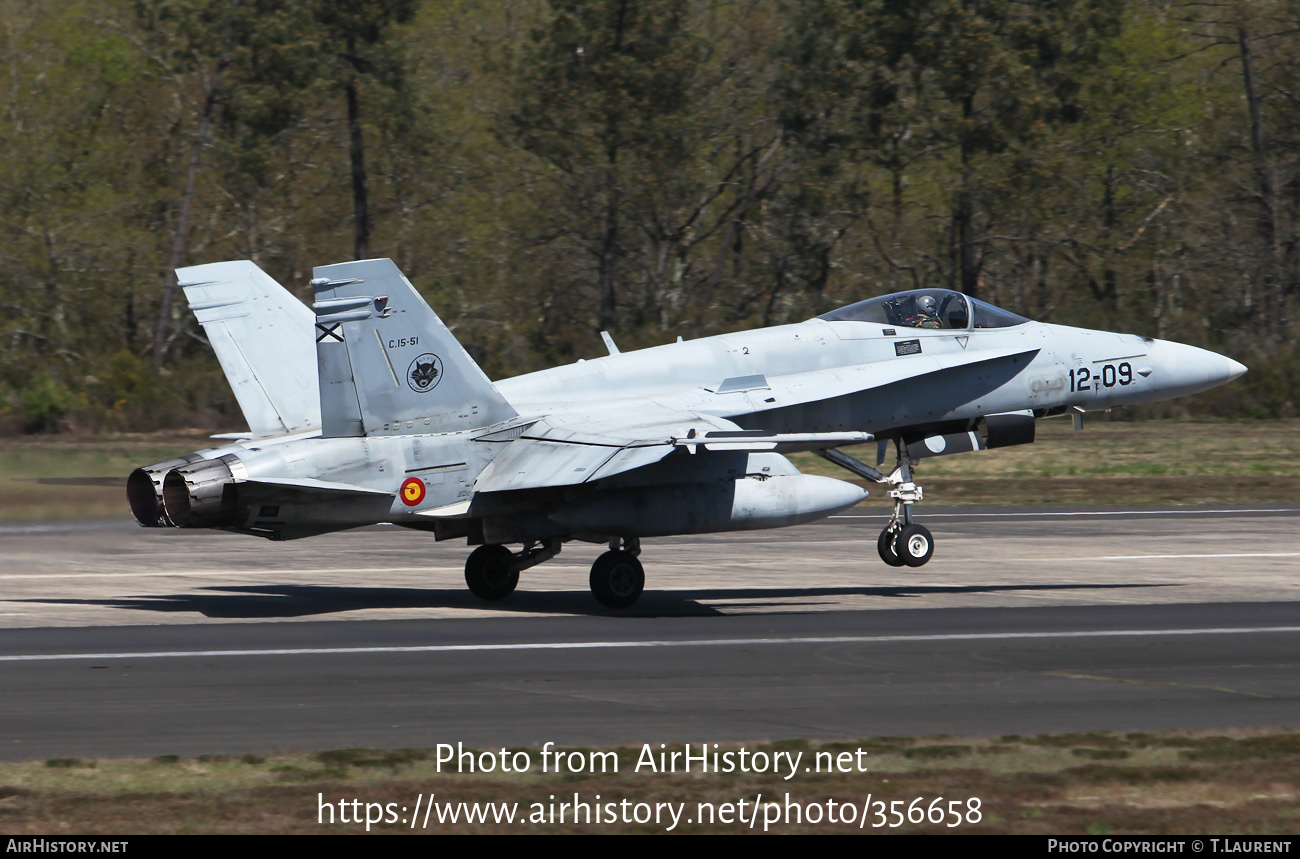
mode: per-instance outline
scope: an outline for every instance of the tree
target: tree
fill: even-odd
[[[1296,271],[1297,242],[1295,201],[1286,199],[1282,186],[1288,182],[1282,177],[1297,169],[1294,111],[1300,89],[1300,69],[1295,60],[1300,24],[1300,4],[1285,1],[1258,3],[1233,2],[1189,3],[1178,9],[1179,17],[1194,27],[1196,35],[1239,70],[1241,91],[1244,101],[1243,150],[1248,150],[1249,182],[1256,234],[1252,249],[1252,280],[1258,283],[1263,300],[1252,304],[1263,317],[1263,326],[1275,343],[1285,338],[1288,327],[1288,295],[1300,287]],[[1272,128],[1282,132],[1283,138],[1275,147]]]
[[[361,92],[366,83],[375,83],[392,92],[401,92],[404,85],[403,68],[398,55],[390,49],[388,38],[391,25],[409,22],[416,11],[417,0],[318,0],[315,17],[323,29],[323,50],[327,69],[336,87],[342,90],[346,107],[350,168],[354,215],[354,258],[361,259],[369,258],[371,228],[370,193],[365,164],[365,150],[361,112]]]
[[[1105,40],[1117,33],[1122,5],[1118,0],[1059,0],[1049,3],[1022,3],[1011,0],[818,0],[800,5],[786,52],[787,91],[812,95],[813,112],[787,100],[787,122],[805,137],[820,141],[840,141],[890,170],[895,178],[894,210],[901,210],[901,174],[921,159],[945,158],[951,204],[950,286],[977,295],[986,243],[980,236],[981,187],[987,185],[991,157],[1033,146],[1052,125],[1077,121],[1086,109],[1079,101],[1079,75],[1094,61]],[[813,51],[819,33],[837,33],[824,52]]]
[[[726,259],[738,260],[747,216],[780,179],[780,131],[756,110],[755,96],[763,90],[752,81],[756,52],[742,40],[727,38],[749,7],[730,11],[730,16],[710,17],[712,10],[681,0],[597,0],[551,0],[549,21],[535,30],[515,66],[515,104],[507,119],[509,136],[547,165],[541,175],[557,202],[554,218],[547,226],[554,238],[575,241],[594,262],[598,329],[614,329],[624,319],[665,329],[688,307],[703,311],[726,274]]]

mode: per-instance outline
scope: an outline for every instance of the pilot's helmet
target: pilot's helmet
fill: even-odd
[[[937,313],[937,305],[935,299],[929,295],[923,295],[917,299],[917,308],[920,313],[924,315],[934,317]]]

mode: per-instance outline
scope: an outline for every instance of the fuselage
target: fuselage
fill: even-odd
[[[598,358],[502,380],[496,386],[522,415],[541,416],[559,413],[634,407],[638,403],[689,409],[734,420],[743,426],[776,432],[858,430],[880,435],[918,424],[971,419],[992,413],[1031,410],[1041,413],[1075,407],[1088,411],[1141,404],[1200,392],[1239,376],[1246,368],[1225,356],[1187,345],[1132,335],[1032,322],[1002,328],[953,330],[909,328],[857,321],[818,320],[711,337]],[[725,380],[761,376],[765,384],[742,391],[718,392]],[[918,381],[923,364],[939,370],[934,380]],[[944,366],[956,359],[967,361],[988,354],[990,361]]]
[[[973,301],[939,321],[924,316],[898,321],[896,304],[914,293],[876,299],[800,323],[708,337],[583,361],[499,381],[494,386],[518,415],[491,426],[440,432],[436,415],[396,422],[382,435],[324,438],[315,433],[243,441],[190,455],[192,459],[220,462],[211,467],[214,482],[264,481],[289,501],[268,506],[292,511],[295,487],[307,496],[349,486],[393,494],[383,499],[339,495],[331,506],[305,499],[302,514],[319,519],[320,531],[381,520],[427,525],[420,512],[464,504],[476,495],[475,481],[507,444],[482,442],[511,437],[511,429],[542,421],[600,426],[661,425],[680,416],[700,416],[725,426],[776,433],[861,432],[908,441],[995,415],[1019,413],[1030,419],[1071,409],[1090,411],[1172,398],[1205,390],[1240,375],[1246,368],[1222,355],[1186,345],[1137,336],[1033,322]],[[141,469],[133,476],[132,505],[143,525],[149,517],[150,496],[174,462]],[[178,482],[178,499],[186,504],[203,494]],[[413,478],[420,484],[418,504],[401,493]],[[256,532],[256,504],[244,527]],[[880,316],[883,301],[892,316]]]
[[[466,557],[465,584],[481,600],[500,601],[515,591],[520,572],[555,557],[569,540],[609,545],[592,565],[588,582],[598,603],[618,610],[634,603],[644,587],[641,538],[775,528],[810,522],[853,507],[868,494],[864,485],[884,485],[895,510],[875,543],[884,564],[920,567],[934,555],[934,537],[912,514],[923,493],[912,467],[925,458],[1032,443],[1037,419],[1180,397],[1224,383],[1246,371],[1242,364],[1203,349],[1138,336],[1038,323],[949,289],[921,289],[870,298],[806,321],[620,353],[606,334],[610,355],[492,383],[393,261],[375,258],[313,268],[314,348],[297,300],[247,260],[184,269],[183,286],[249,421],[249,439],[136,469],[126,481],[132,514],[143,527],[217,528],[282,541],[388,521],[477,547]],[[802,472],[784,455],[809,450],[859,478],[855,481]],[[838,448],[878,441],[874,467]],[[895,465],[881,472],[892,440]]]

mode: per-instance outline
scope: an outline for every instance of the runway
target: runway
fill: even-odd
[[[1300,505],[1260,505],[1249,508],[1115,509],[923,508],[919,518],[935,533],[936,554],[924,568],[890,568],[878,559],[874,543],[885,518],[868,509],[797,528],[645,541],[646,593],[626,616],[675,616],[919,608],[1300,601]],[[436,543],[428,533],[387,526],[281,543],[219,532],[140,528],[125,521],[49,526],[0,526],[0,628],[332,620],[369,620],[610,614],[587,591],[588,567],[604,547],[570,542],[556,559],[522,573],[518,592],[499,604],[478,601],[464,587],[463,566],[468,550],[461,542]]]
[[[422,747],[457,741],[478,746],[853,738],[894,734],[978,735],[1107,729],[1218,728],[1300,725],[1300,507],[1261,505],[1255,508],[1108,510],[930,508],[922,518],[938,540],[934,561],[919,570],[889,568],[875,558],[874,540],[883,520],[870,513],[782,531],[646,541],[647,594],[632,612],[603,610],[586,591],[586,569],[601,548],[570,544],[556,561],[523,574],[519,592],[499,605],[486,605],[465,592],[460,574],[466,547],[436,544],[425,534],[383,527],[284,544],[216,533],[146,530],[119,523],[47,528],[0,527],[0,684],[0,758],[154,755],[351,747]]]

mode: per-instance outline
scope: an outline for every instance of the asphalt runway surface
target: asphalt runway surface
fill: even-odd
[[[884,520],[872,510],[793,529],[645,541],[647,593],[631,611],[606,611],[588,594],[587,569],[602,547],[570,543],[555,560],[522,574],[519,591],[498,605],[479,602],[463,588],[464,545],[437,544],[426,534],[386,526],[282,544],[229,534],[144,529],[113,521],[0,528],[0,758],[97,757],[371,747],[426,747],[445,742],[478,746],[595,745],[940,734],[974,736],[1093,730],[1219,729],[1300,725],[1300,506],[1262,504],[1255,507],[1094,509],[922,508],[919,517],[936,535],[936,557],[923,569],[889,568],[876,558],[875,538]]]

